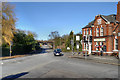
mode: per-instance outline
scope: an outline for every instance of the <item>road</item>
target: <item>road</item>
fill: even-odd
[[[64,53],[65,55],[63,56],[54,56],[52,52],[53,51],[49,49],[48,46],[43,46],[44,49],[42,53],[40,53],[30,56],[22,57],[13,59],[3,60],[2,69],[2,78],[118,78],[118,66],[114,65],[105,64],[90,62],[79,59],[68,58],[66,55],[70,53]]]

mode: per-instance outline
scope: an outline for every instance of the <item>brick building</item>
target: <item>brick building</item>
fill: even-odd
[[[83,38],[82,43],[82,49],[84,53],[87,52],[89,54],[94,53],[101,54],[102,51],[103,54],[107,54],[110,55],[114,53],[118,53],[120,49],[120,2],[118,2],[117,9],[117,15],[114,14],[106,16],[104,15],[99,15],[95,16],[95,19],[86,26],[83,28],[82,29]]]

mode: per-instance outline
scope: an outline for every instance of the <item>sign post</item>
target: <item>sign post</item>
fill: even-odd
[[[74,32],[72,30],[73,35],[73,39],[71,39],[71,43],[73,55],[74,55]]]
[[[79,54],[79,45],[80,37],[81,36],[77,35],[76,36],[77,45],[76,46],[78,54]]]
[[[11,42],[10,40],[10,58],[11,56],[12,51],[11,47],[13,44],[12,40]]]
[[[74,56],[74,51],[73,50],[74,46],[74,42],[75,41],[71,40],[71,45],[73,54]]]

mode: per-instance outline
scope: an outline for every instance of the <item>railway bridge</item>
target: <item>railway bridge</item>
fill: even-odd
[[[55,46],[54,41],[48,41],[38,40],[38,43],[44,45],[48,45],[50,48],[55,49]]]

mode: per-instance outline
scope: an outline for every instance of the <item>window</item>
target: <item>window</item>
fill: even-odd
[[[90,35],[92,35],[92,28],[90,31]]]
[[[85,34],[85,29],[84,31],[84,36]]]
[[[104,45],[103,41],[102,44],[103,45]]]
[[[87,49],[87,43],[86,45],[86,51]]]
[[[103,36],[103,27],[101,27],[100,32],[100,36]]]
[[[97,22],[99,26],[101,23],[101,19],[98,19]]]
[[[89,45],[87,43],[87,50],[89,50]]]
[[[96,28],[96,36],[99,36],[99,28]]]
[[[102,45],[103,47],[103,42],[100,42],[100,46],[101,46],[100,50],[103,50]]]
[[[99,43],[97,41],[96,43],[96,47],[97,45],[96,50],[97,52],[99,49],[98,45],[99,47]]]
[[[83,39],[84,39],[85,42],[86,40],[86,36],[85,35]]]
[[[118,39],[115,39],[115,50],[118,50]]]
[[[99,44],[97,41],[96,43],[97,47]]]
[[[90,36],[90,42],[92,42],[92,36]]]

